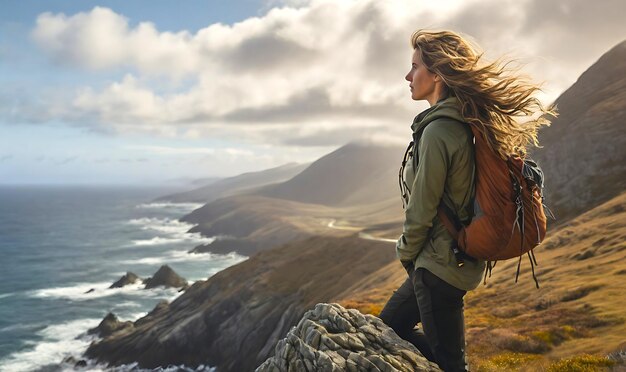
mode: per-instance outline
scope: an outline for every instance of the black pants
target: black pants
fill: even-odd
[[[384,323],[389,326],[402,338],[412,343],[428,359],[438,364],[445,372],[454,371],[466,371],[463,305],[463,298],[466,292],[449,284],[425,269],[417,268],[410,276],[393,294],[379,316]],[[422,330],[414,329],[418,322],[422,322]]]

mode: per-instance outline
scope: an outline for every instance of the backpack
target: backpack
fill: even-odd
[[[462,223],[448,206],[441,202],[437,212],[439,218],[456,242],[452,248],[459,267],[463,267],[465,258],[487,260],[484,279],[485,283],[497,261],[519,257],[515,282],[518,281],[522,257],[527,254],[530,261],[533,278],[538,289],[539,287],[534,268],[537,264],[533,251],[544,239],[547,229],[546,209],[549,216],[555,219],[553,214],[543,203],[544,173],[532,159],[511,155],[506,161],[490,149],[478,127],[472,124],[465,123],[471,130],[475,146],[475,194],[471,221]]]

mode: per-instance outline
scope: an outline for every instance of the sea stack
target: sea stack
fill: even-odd
[[[159,269],[151,278],[144,280],[145,285],[145,289],[153,288],[159,286],[172,287],[176,288],[183,287],[183,289],[188,288],[188,283],[185,279],[181,277],[173,270],[167,265],[162,265]]]
[[[103,338],[108,336],[122,329],[133,326],[132,321],[120,322],[115,314],[109,312],[100,323],[97,327],[88,330],[87,334],[96,334]]]
[[[109,288],[119,288],[123,287],[127,285],[133,284],[142,279],[137,276],[137,275],[131,272],[127,272],[126,274],[122,276],[119,280],[112,284]]]

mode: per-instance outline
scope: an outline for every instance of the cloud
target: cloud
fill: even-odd
[[[143,22],[131,30],[127,19],[107,8],[95,7],[90,13],[79,13],[69,17],[63,14],[44,13],[38,16],[32,36],[38,46],[57,62],[85,67],[91,69],[103,69],[119,66],[132,66],[150,73],[172,72],[177,75],[196,71],[198,63],[197,44],[188,32],[173,33],[169,32],[158,32],[151,22]]]
[[[626,10],[626,2],[611,0],[593,4],[578,0],[564,3],[556,0],[504,0],[417,2],[410,0],[374,1],[302,0],[268,0],[267,4],[283,6],[232,25],[213,24],[195,32],[161,32],[149,21],[132,26],[124,16],[102,7],[72,15],[45,13],[38,16],[32,38],[51,60],[72,68],[127,71],[121,80],[96,88],[87,86],[77,90],[71,99],[19,101],[0,109],[0,117],[30,122],[58,120],[106,133],[148,133],[168,137],[206,137],[227,139],[240,143],[265,143],[281,145],[323,146],[363,138],[405,138],[413,116],[425,107],[410,100],[405,76],[411,52],[408,39],[412,31],[418,28],[450,28],[471,36],[493,57],[506,53],[527,63],[526,72],[548,85],[543,99],[550,102],[602,54],[624,37],[626,28],[621,16]],[[185,88],[163,89],[163,80],[178,81],[183,78],[192,80]]]
[[[10,155],[6,155],[0,156],[0,163],[1,163],[11,160],[13,157],[13,155],[9,154]]]

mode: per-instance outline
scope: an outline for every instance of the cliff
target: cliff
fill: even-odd
[[[364,276],[369,276],[383,264],[396,260],[392,244],[350,237],[341,238],[315,237],[290,243],[258,254],[243,262],[218,273],[207,280],[196,282],[171,304],[160,304],[158,310],[136,321],[134,325],[91,345],[86,352],[87,357],[117,365],[137,361],[142,368],[153,368],[170,364],[184,364],[188,366],[208,365],[217,366],[219,371],[246,371],[253,370],[271,356],[276,344],[301,317],[308,310],[319,302],[330,302],[347,287]]]

